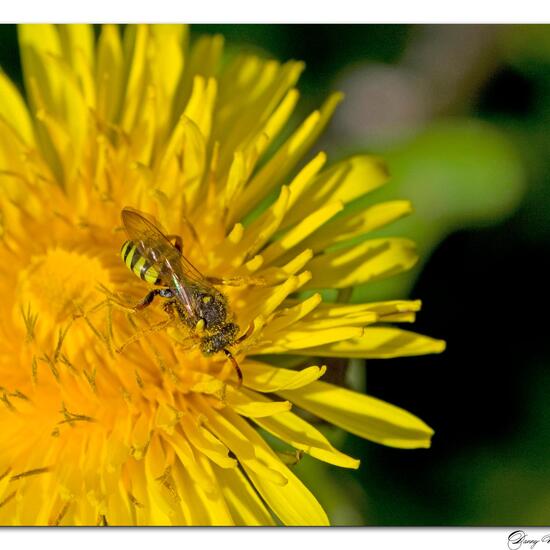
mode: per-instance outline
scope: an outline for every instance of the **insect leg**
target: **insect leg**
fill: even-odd
[[[117,353],[121,353],[127,346],[139,340],[146,334],[157,332],[167,327],[173,323],[173,319],[169,317],[169,319],[162,321],[144,329],[143,329],[136,333],[123,344],[118,348],[116,350]]]
[[[151,304],[156,296],[161,296],[165,298],[172,298],[173,296],[172,292],[168,289],[157,289],[153,290],[147,294],[143,300],[132,308],[136,311],[142,310]]]
[[[242,372],[237,362],[233,356],[230,351],[224,348],[222,351],[223,351],[232,364],[237,374],[238,378],[238,386],[239,388],[242,384],[243,378]]]
[[[152,302],[156,295],[166,298],[173,298],[173,292],[168,288],[156,289],[148,293],[143,300],[134,306],[129,306],[123,303],[119,297],[108,289],[102,285],[99,285],[98,289],[107,296],[106,300],[98,304],[88,311],[87,314],[90,314],[110,304],[120,310],[125,311],[130,313],[134,313],[145,308],[152,303]],[[74,317],[80,317],[83,315],[79,314]]]
[[[167,237],[170,241],[174,241],[174,246],[181,254],[183,249],[183,244],[181,236],[177,235],[167,235]]]
[[[139,304],[136,304],[133,309],[138,312],[140,309],[144,309],[148,306],[151,305],[156,296],[159,296],[164,289],[160,289],[156,288],[155,290],[151,290]]]
[[[238,286],[266,286],[266,282],[263,277],[245,276],[239,276],[226,278],[222,278],[207,276],[206,279],[211,283],[215,285]]]

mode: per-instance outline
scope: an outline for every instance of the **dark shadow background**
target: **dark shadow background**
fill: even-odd
[[[298,118],[317,106],[332,89],[343,89],[348,97],[322,141],[333,160],[360,150],[384,155],[395,178],[378,197],[411,198],[418,209],[410,221],[399,222],[388,232],[416,238],[424,260],[417,270],[386,286],[357,290],[354,299],[408,296],[422,299],[424,307],[413,327],[405,327],[446,340],[449,348],[443,355],[370,362],[366,369],[367,392],[413,412],[435,429],[432,449],[412,451],[385,448],[327,428],[327,435],[346,452],[363,460],[359,471],[346,471],[306,459],[297,467],[329,512],[335,524],[408,525],[545,525],[550,520],[550,332],[548,328],[549,299],[550,197],[550,26],[256,25],[196,25],[192,34],[223,33],[229,50],[245,46],[282,60],[303,59],[308,66],[298,86],[303,94]],[[0,65],[17,82],[21,83],[15,27],[0,26]],[[350,385],[365,385],[361,372]]]

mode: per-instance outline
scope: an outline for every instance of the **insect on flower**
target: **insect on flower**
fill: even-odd
[[[239,326],[233,322],[225,295],[213,286],[213,280],[223,284],[223,280],[209,278],[200,273],[184,256],[181,237],[164,235],[157,227],[142,214],[136,210],[125,207],[121,214],[123,224],[129,238],[121,248],[121,257],[126,266],[137,276],[144,281],[158,287],[147,294],[132,310],[139,311],[150,305],[156,296],[168,299],[163,308],[169,314],[169,319],[159,325],[163,327],[178,319],[189,329],[191,336],[199,345],[201,352],[208,356],[222,351],[232,364],[237,374],[240,386],[242,382],[242,371],[228,347],[236,345],[248,337],[253,327],[238,338]]]

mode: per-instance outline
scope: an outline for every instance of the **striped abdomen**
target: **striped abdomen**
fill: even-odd
[[[155,285],[163,285],[159,271],[159,266],[154,264],[141,254],[135,244],[131,241],[126,241],[122,246],[120,254],[122,259],[125,264],[133,273],[146,282]]]

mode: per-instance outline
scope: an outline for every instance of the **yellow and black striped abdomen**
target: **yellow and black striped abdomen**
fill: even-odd
[[[136,245],[131,241],[126,241],[122,246],[120,254],[123,261],[128,268],[137,276],[148,283],[155,285],[162,285],[161,278],[159,272],[158,266],[153,264],[145,257],[140,253]]]

